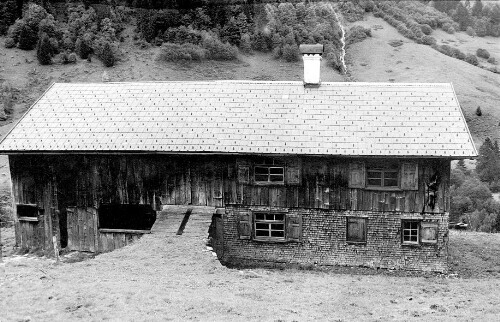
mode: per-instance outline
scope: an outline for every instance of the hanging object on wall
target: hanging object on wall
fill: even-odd
[[[427,200],[426,204],[432,209],[434,209],[436,203],[437,197],[437,192],[439,187],[439,183],[440,177],[438,172],[435,172],[430,178],[428,183],[426,183],[426,190]]]

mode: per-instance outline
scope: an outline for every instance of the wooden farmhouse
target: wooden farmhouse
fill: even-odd
[[[103,252],[124,245],[149,231],[162,205],[203,205],[217,208],[218,254],[223,263],[238,265],[265,264],[311,266],[343,265],[433,271],[447,271],[448,222],[450,207],[450,160],[476,157],[477,153],[451,84],[319,83],[319,55],[305,55],[305,82],[285,81],[226,81],[53,84],[27,112],[0,144],[1,152],[9,155],[13,194],[16,207],[16,240],[19,248],[53,250],[53,235],[58,246],[80,251]]]

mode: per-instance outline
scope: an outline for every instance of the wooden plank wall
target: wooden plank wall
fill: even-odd
[[[37,168],[29,168],[33,163],[30,156],[11,156],[14,162],[23,166],[13,168],[13,180],[17,203],[39,203],[44,209],[48,209],[46,203],[66,205],[64,207],[91,207],[98,208],[101,203],[128,203],[151,204],[155,210],[161,210],[161,204],[197,205],[221,207],[227,204],[237,204],[293,208],[298,207],[343,210],[393,211],[422,212],[426,198],[426,181],[437,171],[441,176],[436,206],[433,210],[426,207],[429,212],[448,212],[449,196],[449,178],[450,164],[449,160],[411,160],[419,163],[419,189],[414,191],[385,191],[348,188],[348,171],[350,162],[364,161],[315,157],[302,158],[301,175],[301,183],[296,185],[279,185],[265,186],[237,182],[236,157],[185,156],[112,156],[50,156],[37,158],[38,168],[56,164],[54,171],[58,183],[51,185],[57,187],[58,201],[43,200],[44,193],[47,198],[47,193],[37,182],[51,180],[51,176],[39,177],[35,174],[29,174]],[[252,159],[248,157],[248,163],[252,165]]]
[[[248,167],[250,182],[241,183],[238,179],[237,163],[241,162],[242,156],[177,156],[155,155],[63,155],[39,156],[21,155],[9,157],[10,162],[15,202],[35,204],[41,209],[42,216],[37,226],[31,223],[16,223],[16,242],[21,246],[31,248],[35,244],[49,252],[53,252],[52,235],[60,236],[58,217],[55,211],[68,208],[97,209],[101,203],[126,203],[150,204],[155,210],[160,210],[162,204],[187,204],[220,207],[232,204],[292,208],[310,208],[344,210],[419,212],[423,211],[438,213],[449,211],[449,184],[450,160],[400,160],[419,162],[419,189],[414,191],[387,191],[348,188],[349,163],[367,160],[356,160],[315,157],[301,158],[300,183],[287,185],[255,185],[251,183],[253,157],[246,157],[243,161]],[[78,212],[70,214],[72,222],[68,224],[71,247],[89,251],[108,250],[122,244],[134,236],[118,236],[96,235],[95,214]],[[435,208],[424,207],[427,199],[425,184],[436,171],[441,175]],[[297,157],[289,162],[297,165]],[[36,237],[38,242],[30,242]]]
[[[9,162],[11,173],[13,197],[16,204],[31,204],[36,205],[39,209],[39,222],[20,222],[16,219],[16,245],[22,249],[29,250],[41,249],[48,253],[53,253],[54,245],[51,237],[55,235],[59,246],[60,234],[58,217],[54,211],[58,209],[57,200],[57,187],[54,181],[54,172],[51,164],[33,157],[26,158],[9,156]],[[36,243],[27,242],[31,239],[36,240]]]
[[[134,242],[139,239],[143,235],[140,233],[118,233],[115,232],[111,233],[99,233],[99,248],[98,250],[100,253],[105,252],[109,252],[114,250],[125,246]]]

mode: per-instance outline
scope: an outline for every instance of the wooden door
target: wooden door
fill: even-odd
[[[94,208],[89,207],[85,208],[67,208],[67,220],[68,242],[67,248],[71,250],[79,251],[98,252],[98,221],[97,210]]]

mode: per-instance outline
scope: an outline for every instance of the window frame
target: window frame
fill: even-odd
[[[287,242],[287,212],[271,211],[252,211],[252,232],[253,240],[257,241],[274,242]],[[257,236],[257,230],[262,231],[266,231],[266,229],[257,229],[257,224],[265,224],[269,225],[269,236]],[[276,224],[282,225],[283,237],[271,236],[271,231],[282,231],[277,229],[273,230],[271,225]],[[284,219],[280,220],[258,219],[257,218],[258,215],[271,215],[275,216],[278,215],[282,215]]]
[[[421,226],[421,220],[409,219],[402,219],[401,222],[401,241],[402,245],[416,246],[420,246],[421,244],[421,238],[420,234]],[[416,230],[416,233],[417,241],[405,240],[405,231],[413,231]],[[405,224],[416,224],[416,228],[405,228]],[[415,236],[414,235],[410,233],[409,237]]]
[[[286,176],[286,167],[283,161],[278,160],[274,159],[266,159],[253,165],[253,183],[257,185],[284,185]],[[256,168],[267,169],[267,174],[261,173],[257,174]],[[257,180],[257,175],[262,176],[266,176],[268,180]],[[280,169],[281,173],[277,174],[271,172],[271,169]],[[277,177],[281,177],[281,180],[275,181],[271,180],[272,176]]]
[[[378,164],[371,163],[366,164],[365,169],[365,189],[372,190],[395,191],[401,191],[401,167],[399,163],[392,163],[381,166]],[[374,177],[370,177],[370,172],[376,172],[380,174],[379,178]],[[369,180],[380,180],[380,184],[370,184]],[[386,185],[386,181],[395,180],[395,185]],[[395,173],[395,176],[388,176],[389,173]]]
[[[347,244],[351,244],[366,245],[367,241],[367,234],[368,228],[367,230],[368,219],[367,217],[351,216],[346,216],[346,242]],[[352,220],[363,220],[364,222],[364,240],[350,240],[349,237],[349,221]]]

